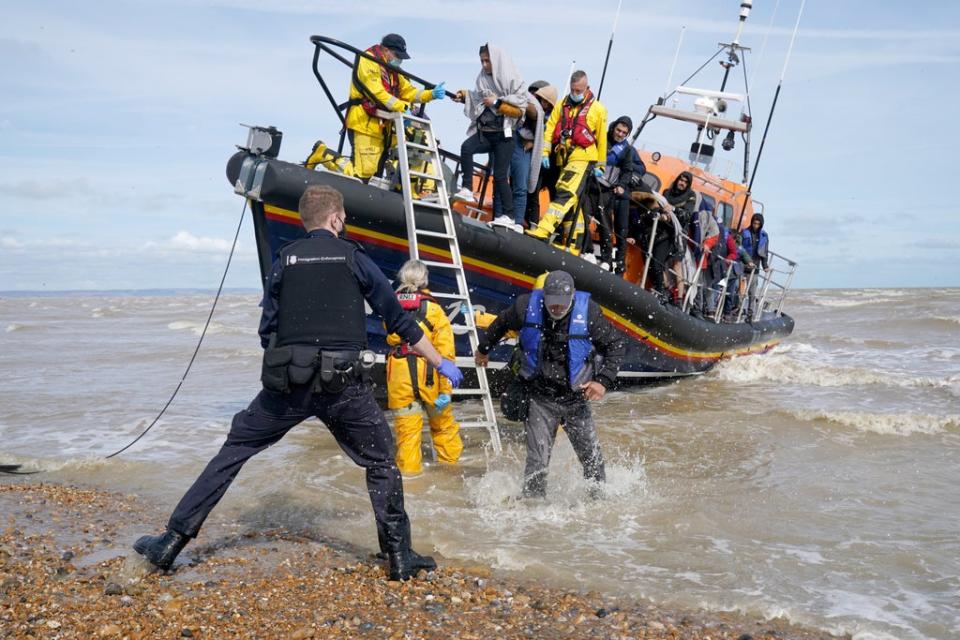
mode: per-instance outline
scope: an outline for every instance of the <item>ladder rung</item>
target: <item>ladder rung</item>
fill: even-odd
[[[462,270],[462,265],[458,264],[442,262],[420,260],[425,266],[458,270]]]
[[[469,296],[461,295],[463,294],[441,293],[431,292],[431,295],[436,298],[447,299],[468,300]]]
[[[435,181],[440,180],[440,178],[434,174],[430,174],[423,172],[412,170],[408,170],[409,175],[426,179],[434,180]]]
[[[447,210],[447,205],[443,203],[427,201],[417,200],[412,201],[413,206],[418,207],[425,207],[443,210]]]
[[[488,429],[496,425],[496,423],[491,421],[460,421],[459,424],[460,428],[486,428]]]
[[[433,147],[428,146],[417,143],[407,141],[406,143],[405,143],[407,147],[418,149],[430,152],[434,151]]]
[[[487,395],[487,391],[479,389],[472,388],[470,389],[453,389],[452,395],[478,395],[480,396]]]
[[[417,229],[416,232],[419,235],[430,237],[435,237],[451,239],[455,237],[454,235],[443,232],[437,232]]]

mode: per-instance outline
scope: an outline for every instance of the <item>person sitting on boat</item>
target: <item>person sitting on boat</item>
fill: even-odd
[[[583,70],[575,70],[570,79],[570,92],[552,112],[546,126],[549,143],[544,145],[542,165],[546,169],[554,165],[561,171],[555,195],[546,212],[535,228],[526,232],[533,237],[548,241],[558,225],[562,225],[562,238],[558,246],[576,255],[580,254],[582,237],[587,227],[579,203],[589,175],[603,176],[607,153],[606,123],[607,117],[606,109],[591,92],[587,75]]]
[[[556,165],[545,169],[541,165],[543,142],[546,136],[545,127],[559,96],[556,88],[545,81],[535,81],[527,90],[533,95],[535,104],[541,108],[534,113],[530,112],[537,107],[528,101],[524,128],[528,130],[530,136],[540,136],[541,143],[534,145],[541,150],[531,155],[531,171],[524,215],[526,228],[533,228],[539,222],[541,215],[540,193],[542,188],[547,188],[551,200],[556,196],[556,185],[559,175]],[[525,135],[521,129],[521,136]]]
[[[349,160],[338,156],[321,141],[316,143],[305,164],[310,170],[320,164],[331,170],[357,177],[365,181],[380,172],[395,139],[392,123],[377,116],[376,111],[397,112],[408,112],[413,104],[444,99],[445,93],[443,81],[432,89],[419,90],[397,71],[403,60],[409,59],[404,38],[397,34],[388,34],[377,44],[364,51],[376,61],[359,55],[352,74],[345,124],[352,147],[352,156]]]
[[[459,425],[454,418],[451,405],[452,386],[449,380],[437,373],[427,360],[413,351],[408,343],[395,332],[387,336],[387,344],[393,347],[386,363],[388,408],[394,411],[397,443],[396,463],[403,476],[414,476],[422,473],[421,435],[423,427],[423,411],[427,412],[434,448],[441,463],[454,464],[458,461],[463,448],[459,432]],[[418,323],[442,357],[454,362],[456,357],[453,331],[444,310],[430,294],[428,288],[428,269],[420,260],[409,260],[402,265],[397,275],[397,298],[404,310],[415,315]]]
[[[624,242],[628,235],[629,215],[629,189],[635,172],[641,176],[646,172],[645,166],[628,140],[628,136],[633,126],[631,119],[625,115],[619,117],[609,125],[607,133],[607,145],[606,168],[604,175],[589,183],[585,193],[584,204],[589,216],[597,220],[601,249],[600,258],[602,267],[621,275],[624,271]],[[613,239],[616,235],[618,248],[615,261],[613,255]]]
[[[437,567],[432,558],[418,555],[411,547],[410,521],[404,507],[402,477],[395,463],[393,438],[385,418],[372,394],[365,370],[373,364],[367,343],[365,302],[384,319],[390,330],[398,333],[456,387],[464,377],[455,364],[439,354],[412,316],[401,308],[385,276],[359,244],[339,237],[346,220],[341,193],[324,184],[306,187],[299,201],[299,214],[307,235],[280,248],[264,288],[259,334],[264,349],[261,378],[263,388],[247,407],[234,415],[226,441],[174,509],[163,535],[139,537],[133,549],[157,568],[168,570],[183,547],[198,534],[202,525],[249,459],[281,440],[292,429],[312,416],[323,421],[349,459],[365,469],[367,492],[372,503],[381,552],[388,556],[390,580],[408,580],[422,569],[430,571]]]
[[[561,423],[583,467],[584,477],[593,482],[590,492],[595,493],[605,480],[605,468],[596,429],[588,402],[600,400],[614,384],[626,351],[622,335],[604,318],[600,306],[592,300],[589,293],[576,290],[573,277],[565,271],[553,271],[546,276],[542,288],[519,296],[490,326],[484,339],[478,346],[475,361],[480,367],[488,364],[490,351],[510,329],[519,331],[519,346],[523,353],[519,375],[527,384],[529,408],[525,423],[527,453],[523,483],[523,497],[544,497],[546,493],[548,467],[558,427]]]
[[[510,57],[500,48],[488,43],[479,48],[481,70],[476,79],[475,90],[459,90],[453,100],[464,103],[464,112],[468,119],[467,137],[461,145],[461,188],[452,199],[468,202],[475,202],[473,190],[474,153],[489,153],[493,165],[494,179],[494,201],[499,201],[501,214],[495,222],[512,227],[514,220],[513,196],[509,181],[510,166],[515,147],[514,130],[522,117],[527,103],[527,91],[522,77]]]
[[[766,271],[769,267],[768,255],[769,247],[769,238],[767,232],[763,230],[764,216],[760,213],[753,213],[750,226],[741,232],[741,244],[746,254],[750,257],[751,261],[747,268],[750,273],[748,277],[749,283],[746,293],[746,299],[748,311],[752,311],[754,307],[757,282],[760,277],[758,268]]]
[[[509,175],[513,198],[514,215],[513,228],[519,231],[523,229],[526,217],[528,192],[535,189],[540,177],[540,160],[543,144],[544,107],[533,92],[547,85],[546,81],[536,81],[527,88],[527,99],[523,117],[519,121],[513,137],[515,142],[510,164]],[[494,197],[494,220],[506,225],[506,220],[501,199]]]

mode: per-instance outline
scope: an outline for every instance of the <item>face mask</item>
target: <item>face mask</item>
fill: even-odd
[[[398,58],[395,58],[388,63],[391,67],[396,68],[400,68],[402,63],[402,60]]]
[[[569,96],[570,101],[576,104],[578,104],[582,102],[584,98],[584,94],[575,94],[571,93]]]

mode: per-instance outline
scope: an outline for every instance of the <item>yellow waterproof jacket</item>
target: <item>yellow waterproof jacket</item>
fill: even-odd
[[[433,99],[431,90],[419,90],[408,81],[405,76],[398,74],[398,88],[395,95],[387,91],[382,80],[382,67],[374,61],[361,57],[356,70],[356,76],[368,91],[390,110],[403,113],[414,102],[428,102]],[[348,129],[373,136],[382,134],[383,119],[368,115],[359,103],[348,108],[345,125]],[[366,99],[367,95],[360,90],[352,79],[349,94],[350,101]],[[365,52],[377,56],[372,47]]]
[[[586,116],[586,123],[596,140],[595,144],[585,148],[572,144],[566,162],[575,161],[596,162],[598,168],[604,169],[607,155],[607,110],[598,100],[594,99]],[[565,96],[552,111],[545,127],[543,151],[543,157],[550,157],[552,149],[552,136],[562,116],[564,106],[569,96]],[[579,113],[579,109],[574,109],[573,114]]]
[[[453,331],[449,320],[440,305],[432,301],[427,301],[426,310],[426,323],[418,319],[418,323],[443,358],[454,361],[456,356]],[[392,353],[387,359],[388,409],[396,409],[406,407],[415,400],[406,357],[397,357]],[[432,371],[432,385],[426,385],[427,363],[424,358],[416,356],[418,387],[422,401],[431,405],[435,402],[439,394],[449,394],[453,391],[450,381],[435,370]],[[392,333],[387,336],[387,343],[391,346],[399,346],[403,342],[399,335]],[[420,292],[428,295],[427,289]]]

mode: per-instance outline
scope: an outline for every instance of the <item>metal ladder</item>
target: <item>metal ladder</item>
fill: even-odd
[[[422,261],[429,269],[442,269],[454,272],[458,293],[431,293],[436,298],[459,302],[464,325],[453,325],[454,330],[460,329],[468,335],[472,353],[476,353],[479,342],[474,312],[455,229],[454,217],[443,175],[442,162],[430,120],[408,114],[378,111],[378,117],[391,121],[396,135],[400,183],[402,187],[410,258]],[[482,402],[484,415],[482,419],[460,422],[461,428],[487,428],[494,455],[500,455],[501,443],[486,368],[477,366],[472,356],[456,358],[456,363],[460,368],[475,369],[478,383],[477,387],[453,389],[453,395],[478,396]],[[451,263],[420,259],[420,243],[423,238],[436,238],[447,242]],[[420,200],[413,197],[412,178],[435,181],[437,200]],[[443,231],[433,231],[417,227],[418,215],[423,223],[440,214]],[[428,171],[410,169],[410,153],[427,157]],[[407,126],[424,132],[423,143],[411,141],[407,137]]]

